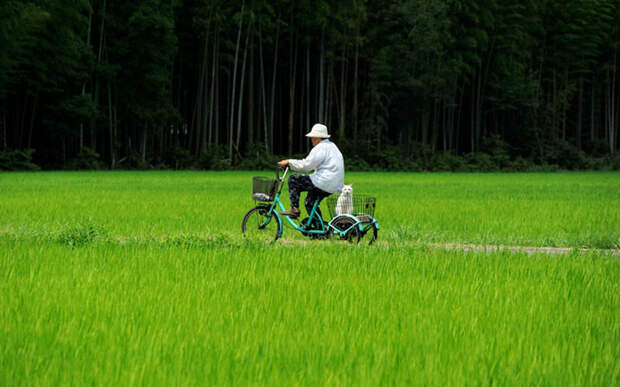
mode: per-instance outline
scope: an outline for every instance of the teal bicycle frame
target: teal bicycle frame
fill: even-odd
[[[308,234],[318,234],[322,235],[327,233],[328,229],[324,221],[317,211],[318,201],[315,201],[311,212],[309,215],[307,224],[312,224],[312,221],[316,218],[319,222],[321,226],[321,230],[308,230],[298,224],[290,218],[290,216],[285,215],[284,217],[287,221],[289,225],[298,231]],[[279,219],[281,224],[283,224],[282,219],[282,215],[276,210],[276,206],[280,211],[285,211],[286,209],[283,204],[280,200],[280,191],[275,196],[274,201],[272,202],[268,215],[275,214]],[[283,236],[282,235],[283,231],[282,228],[279,232],[279,237]]]

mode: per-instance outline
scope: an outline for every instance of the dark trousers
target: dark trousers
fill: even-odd
[[[310,214],[316,200],[320,201],[331,194],[315,187],[308,175],[292,174],[289,178],[288,183],[291,206],[299,209],[300,196],[301,192],[308,192],[304,202],[306,210]],[[322,216],[319,208],[317,207],[318,213]]]

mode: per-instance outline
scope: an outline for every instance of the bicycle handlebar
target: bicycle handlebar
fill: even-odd
[[[277,166],[275,170],[276,178],[281,181],[282,181],[285,179],[286,175],[288,172],[289,168],[288,166],[284,168]],[[280,176],[280,172],[283,171],[284,171],[282,175],[283,176]]]

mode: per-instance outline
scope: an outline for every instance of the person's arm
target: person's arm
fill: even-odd
[[[311,151],[305,159],[299,160],[293,159],[289,159],[288,162],[289,167],[296,171],[305,172],[311,171],[316,169],[323,161],[325,157],[325,153],[323,147],[315,146]]]

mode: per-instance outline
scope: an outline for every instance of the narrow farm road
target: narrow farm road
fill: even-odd
[[[620,249],[579,248],[573,247],[528,246],[498,245],[483,245],[455,243],[423,243],[414,241],[393,243],[379,239],[373,246],[385,248],[395,247],[395,245],[420,246],[426,246],[435,249],[456,250],[488,253],[501,251],[520,252],[531,254],[539,253],[553,255],[563,255],[577,252],[581,254],[594,253],[605,254],[620,258]],[[308,240],[288,239],[279,239],[276,243],[295,246],[307,246],[317,242]],[[360,246],[366,245],[362,240]],[[343,242],[331,242],[334,243],[345,243]]]
[[[524,252],[528,254],[541,253],[553,255],[568,254],[575,252],[584,253],[596,253],[609,254],[620,258],[620,249],[607,249],[585,248],[557,247],[544,247],[522,246],[496,245],[482,245],[468,244],[446,243],[430,243],[426,245],[433,248],[438,248],[450,250],[456,250],[482,252],[510,251],[513,252]]]

